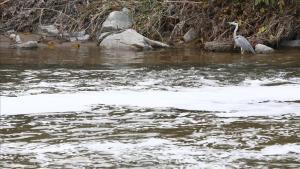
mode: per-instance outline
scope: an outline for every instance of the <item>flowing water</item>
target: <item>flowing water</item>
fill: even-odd
[[[181,50],[177,49],[141,52],[129,52],[103,51],[99,49],[86,47],[79,49],[58,49],[20,50],[0,49],[0,83],[1,125],[0,168],[300,168],[300,50],[283,50],[271,55],[248,55],[216,53],[206,53],[196,50]]]

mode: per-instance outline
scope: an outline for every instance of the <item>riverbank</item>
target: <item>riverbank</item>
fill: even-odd
[[[247,38],[254,47],[255,44],[262,43],[277,48],[282,40],[300,39],[300,26],[299,7],[299,1],[274,1],[274,3],[268,4],[263,1],[257,1],[261,3],[237,1],[210,1],[206,2],[184,1],[165,1],[147,0],[137,1],[133,0],[127,1],[116,1],[96,0],[90,1],[86,0],[66,1],[50,0],[46,2],[42,1],[36,2],[32,0],[28,1],[6,1],[0,5],[0,14],[2,18],[0,22],[0,32],[3,34],[10,30],[14,30],[18,32],[26,32],[37,33],[39,25],[55,25],[60,32],[67,32],[72,33],[84,30],[90,35],[93,41],[97,40],[101,31],[101,26],[111,11],[121,10],[124,6],[128,8],[133,19],[133,28],[143,35],[152,39],[164,42],[177,47],[194,47],[203,48],[205,43],[211,41],[228,42],[232,42],[232,29],[226,22],[235,21],[240,24],[240,29],[239,33]]]

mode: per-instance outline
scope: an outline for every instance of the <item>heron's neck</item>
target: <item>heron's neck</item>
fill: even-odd
[[[236,33],[238,29],[238,25],[237,23],[234,31],[233,36],[235,39],[236,37]]]

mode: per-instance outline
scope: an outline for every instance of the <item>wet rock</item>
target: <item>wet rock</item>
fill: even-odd
[[[72,35],[71,33],[71,36],[69,40],[72,42],[77,41],[88,41],[90,39],[90,35],[86,34],[84,30],[82,31],[73,33]]]
[[[12,47],[16,48],[31,49],[38,48],[38,42],[36,41],[26,41],[28,42],[20,43],[12,45]]]
[[[210,42],[206,42],[204,45],[204,49],[209,51],[220,52],[225,52],[232,51],[234,49],[233,46],[232,42],[230,41],[223,42],[217,41],[214,41]]]
[[[39,35],[40,34],[46,36],[58,36],[59,34],[59,30],[55,27],[57,26],[51,25],[40,25],[38,28]]]
[[[300,47],[300,39],[296,40],[288,40],[281,42],[281,44],[280,45],[284,47]]]
[[[72,33],[72,36],[76,37],[80,37],[85,36],[86,32],[87,31],[83,30],[81,31]]]
[[[30,41],[22,42],[21,37],[20,39],[20,35],[16,34],[10,34],[9,38],[10,38],[12,43],[15,43],[10,46],[13,48],[23,48],[30,49],[37,48],[38,46],[38,42],[36,41]]]
[[[255,47],[255,52],[258,53],[264,54],[269,53],[273,53],[274,51],[274,49],[265,45],[261,44],[257,44]]]
[[[78,37],[77,38],[78,41],[86,41],[90,39],[90,35],[86,34],[86,35]]]
[[[186,42],[190,42],[194,40],[198,37],[198,33],[194,28],[190,28],[188,32],[184,34],[186,35],[183,36],[184,41]]]
[[[14,34],[10,34],[9,38],[13,41],[18,44],[23,42],[21,40],[21,39],[19,35],[12,33]]]
[[[133,24],[132,18],[129,15],[130,11],[126,8],[123,8],[122,11],[115,11],[111,12],[105,21],[102,25],[102,32],[108,32],[112,31],[123,30],[131,28]]]
[[[13,30],[9,30],[5,33],[9,34],[13,34],[17,31]]]
[[[164,48],[169,47],[169,45],[156,41],[148,39],[134,30],[133,29],[129,29],[127,30],[115,33],[111,32],[100,35],[99,39],[101,39],[100,42],[100,46],[107,49],[116,49],[135,50],[140,50],[156,48]]]

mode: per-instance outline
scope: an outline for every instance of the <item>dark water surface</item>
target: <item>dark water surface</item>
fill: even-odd
[[[78,49],[65,49],[61,48],[51,49],[25,50],[0,49],[0,118],[1,122],[0,135],[0,168],[300,168],[300,50],[282,50],[270,55],[241,55],[237,53],[206,53],[198,50],[186,49],[178,49],[138,52],[129,52],[105,51],[92,47],[85,47]]]

